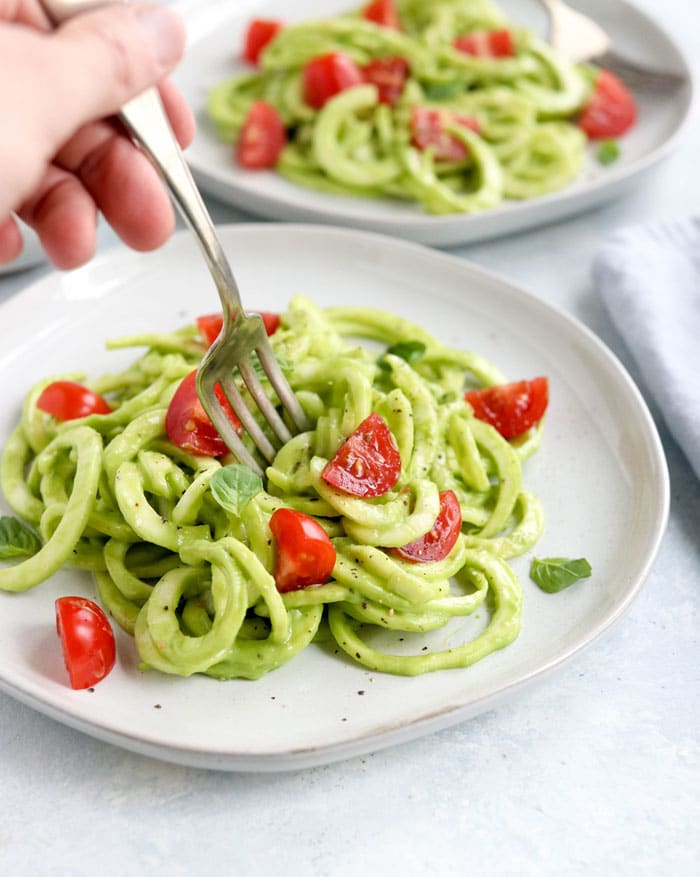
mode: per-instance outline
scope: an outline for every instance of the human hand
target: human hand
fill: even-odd
[[[124,242],[138,250],[156,249],[171,235],[175,221],[171,202],[158,175],[148,159],[132,144],[116,121],[108,119],[128,100],[157,82],[170,122],[182,147],[194,137],[194,119],[183,98],[166,76],[184,52],[185,34],[181,20],[167,7],[141,4],[116,4],[73,18],[53,32],[38,0],[0,0],[0,261],[0,265],[12,261],[21,251],[22,239],[12,211],[36,230],[49,259],[60,269],[74,268],[90,259],[95,249],[98,212],[102,214]]]

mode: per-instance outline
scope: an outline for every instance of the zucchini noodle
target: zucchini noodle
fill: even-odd
[[[283,445],[266,471],[265,486],[235,509],[218,500],[212,481],[233,459],[196,455],[173,445],[164,430],[167,408],[180,383],[198,364],[206,347],[193,325],[168,334],[139,335],[109,343],[111,348],[138,347],[146,350],[123,372],[101,376],[88,386],[109,399],[112,411],[61,422],[37,408],[37,399],[50,380],[41,381],[27,394],[20,422],[3,448],[0,482],[7,504],[41,535],[42,548],[28,559],[0,568],[0,590],[18,592],[37,586],[66,564],[94,573],[98,597],[118,625],[132,635],[143,665],[168,674],[254,679],[284,664],[313,642],[333,643],[352,660],[375,671],[406,675],[467,666],[514,641],[519,631],[523,593],[507,561],[535,545],[544,522],[538,499],[522,487],[522,464],[539,446],[542,423],[517,440],[507,441],[491,426],[475,417],[464,397],[465,389],[505,382],[504,376],[483,356],[446,347],[417,325],[379,310],[353,307],[319,308],[303,297],[294,297],[270,341],[312,426]],[[320,474],[343,442],[373,411],[383,417],[398,447],[401,471],[396,485],[382,496],[362,499],[327,484]],[[280,507],[310,513],[331,538],[336,562],[328,582],[280,593],[274,579],[275,542],[270,527],[270,517]],[[453,490],[462,513],[462,527],[450,552],[440,560],[413,563],[392,552],[431,531],[440,510],[439,491]],[[424,634],[450,626],[450,641],[460,636],[462,644],[426,649]],[[422,356],[408,360],[397,354],[402,344],[419,346]],[[465,633],[460,625],[478,610],[478,633]]]
[[[501,29],[509,24],[491,0],[395,0],[402,24],[401,32],[363,19],[360,10],[332,18],[285,25],[261,52],[258,69],[215,84],[208,96],[208,114],[220,139],[235,144],[254,101],[264,101],[278,110],[289,138],[276,163],[277,173],[297,184],[330,193],[399,199],[416,203],[430,214],[472,213],[491,209],[506,199],[529,199],[563,188],[576,179],[582,167],[587,137],[575,123],[591,89],[591,69],[568,62],[532,33],[509,27],[515,54],[505,57],[477,57],[454,48],[455,39],[470,33]],[[304,100],[303,68],[311,60],[329,53],[343,53],[361,67],[376,60],[402,58],[410,69],[401,93],[392,105],[381,101],[377,87],[369,82],[345,89],[316,110]],[[466,146],[461,159],[436,156],[434,145],[416,144],[411,117],[416,107],[439,112],[447,133]],[[468,117],[478,133],[454,121]]]

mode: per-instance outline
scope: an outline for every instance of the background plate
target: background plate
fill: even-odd
[[[551,399],[542,449],[525,467],[525,484],[542,498],[547,528],[536,550],[537,556],[586,556],[592,565],[593,577],[557,595],[543,594],[527,577],[529,556],[512,562],[525,590],[523,629],[517,642],[469,669],[446,671],[412,679],[372,673],[319,646],[311,646],[291,663],[255,682],[169,677],[155,672],[141,673],[132,639],[119,631],[117,666],[93,692],[69,689],[54,626],[53,599],[60,594],[93,594],[90,576],[69,569],[24,595],[0,593],[0,684],[10,694],[66,724],[130,749],[181,763],[233,770],[278,770],[324,763],[377,749],[461,721],[494,705],[565,661],[618,620],[640,588],[659,547],[668,513],[668,480],[664,457],[652,420],[634,384],[612,354],[583,325],[530,294],[462,260],[417,245],[377,235],[332,228],[275,224],[228,226],[220,230],[248,306],[272,311],[285,308],[291,296],[300,292],[321,305],[348,303],[377,306],[414,320],[448,344],[476,350],[494,360],[511,379],[549,375]],[[0,307],[0,371],[5,389],[0,418],[0,442],[4,442],[18,420],[24,393],[35,380],[50,374],[84,371],[94,375],[118,369],[133,359],[133,351],[105,352],[104,339],[144,331],[168,331],[218,307],[218,299],[190,235],[181,232],[155,254],[146,256],[120,249],[71,274],[50,274]]]
[[[202,189],[221,200],[258,216],[280,220],[319,221],[391,234],[431,245],[446,246],[486,239],[528,228],[588,209],[620,193],[660,160],[675,143],[687,117],[692,99],[691,73],[679,49],[654,21],[623,0],[579,0],[573,5],[591,15],[605,27],[621,50],[632,58],[687,75],[689,84],[670,97],[639,96],[639,122],[623,141],[623,157],[612,166],[602,167],[595,159],[593,146],[580,179],[562,191],[524,202],[507,202],[493,210],[474,215],[428,216],[416,206],[396,201],[337,196],[300,187],[271,172],[252,172],[236,167],[230,146],[219,142],[205,113],[206,96],[214,84],[250,68],[239,62],[243,31],[252,17],[269,17],[291,22],[320,16],[317,0],[241,0],[233,5],[229,0],[192,0],[177,7],[187,20],[189,43],[187,54],[174,77],[197,115],[198,132],[187,152],[188,161]],[[511,21],[544,34],[546,20],[538,0],[502,0],[501,5]],[[323,15],[328,16],[353,8],[352,0],[324,0]]]

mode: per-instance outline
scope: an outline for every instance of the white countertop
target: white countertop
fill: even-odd
[[[371,755],[324,767],[280,774],[232,774],[181,767],[132,754],[60,725],[0,692],[0,872],[10,875],[190,875],[275,874],[344,877],[357,874],[448,875],[695,875],[700,873],[700,789],[698,596],[700,577],[700,484],[654,408],[628,352],[608,321],[590,279],[590,262],[602,238],[618,226],[698,211],[700,204],[700,130],[696,114],[678,149],[622,200],[562,223],[454,252],[492,269],[574,314],[600,336],[628,367],[654,413],[669,464],[672,496],[669,525],[661,552],[643,590],[622,622],[561,670],[507,704],[453,728]],[[690,0],[671,0],[662,6],[666,26],[695,61],[700,53],[700,17]],[[42,267],[0,278],[0,302],[47,270]],[[211,205],[217,222],[245,218],[220,205]],[[101,249],[115,244],[114,235],[101,228]],[[638,5],[651,11],[659,4],[639,0]]]

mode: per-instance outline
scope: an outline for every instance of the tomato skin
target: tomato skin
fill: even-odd
[[[366,20],[382,26],[398,30],[402,29],[399,14],[393,0],[375,0],[371,2],[362,10],[362,17]]]
[[[531,380],[526,380],[469,391],[465,395],[465,399],[473,408],[475,417],[490,424],[506,439],[514,438],[524,433],[541,420],[547,408],[549,395],[548,382],[547,377],[538,377]]]
[[[166,414],[165,424],[168,437],[177,446],[194,454],[208,456],[222,456],[229,451],[207,415],[198,397],[196,387],[196,369],[182,380],[171,401]],[[218,400],[224,408],[229,419],[240,434],[242,426],[223,393],[221,387],[217,383],[215,390]]]
[[[311,107],[319,109],[333,96],[347,89],[363,83],[365,79],[361,70],[349,56],[340,52],[333,52],[314,58],[305,65],[303,72],[303,91],[304,99]]]
[[[255,312],[261,316],[267,335],[270,336],[274,335],[280,324],[280,315],[273,312]]]
[[[637,113],[636,101],[622,81],[610,71],[602,69],[596,78],[593,90],[579,118],[579,125],[589,138],[593,139],[617,137],[627,132],[636,123]]]
[[[476,117],[452,113],[448,111],[418,106],[412,108],[410,124],[412,136],[412,144],[422,150],[433,147],[435,161],[462,161],[468,156],[468,149],[466,145],[445,130],[445,126],[451,124],[461,125],[479,134],[481,129],[479,121]]]
[[[283,28],[283,24],[280,20],[264,19],[253,19],[249,24],[244,37],[243,58],[251,64],[257,64],[261,53],[266,46],[277,34]]]
[[[114,666],[116,655],[115,639],[112,628],[103,610],[94,602],[85,598],[74,596],[58,598],[55,603],[57,633],[61,640],[65,665],[68,672],[71,688],[78,690],[91,687],[107,676]]]
[[[401,57],[384,57],[370,61],[361,68],[367,82],[373,84],[378,88],[379,102],[391,105],[395,104],[401,95],[410,71],[409,63]]]
[[[59,419],[65,421],[81,418],[93,414],[108,414],[113,410],[104,398],[83,385],[76,382],[62,380],[53,382],[46,386],[39,396],[37,402],[37,407]]]
[[[476,57],[493,58],[511,57],[515,55],[515,47],[511,32],[505,29],[486,31],[477,31],[457,37],[453,44],[455,48],[462,52]]]
[[[270,528],[275,538],[275,563],[274,576],[277,588],[282,593],[325,582],[331,577],[337,555],[330,539],[318,522],[306,514],[286,508],[279,508],[272,514],[270,521]]]
[[[196,318],[196,324],[200,335],[208,348],[212,345],[218,336],[223,326],[223,313],[215,313],[200,316]]]
[[[374,412],[366,418],[344,442],[324,469],[321,476],[325,482],[343,492],[354,496],[373,497],[384,495],[397,483],[401,472],[401,459],[393,437],[384,419]]]
[[[219,313],[205,315],[199,316],[196,320],[197,328],[207,347],[211,346],[218,336],[223,326],[223,314]],[[247,313],[254,313],[261,316],[267,335],[270,336],[276,332],[280,324],[280,318],[279,314],[272,312],[250,311]]]
[[[457,497],[452,490],[440,491],[440,511],[433,527],[428,533],[416,540],[404,546],[392,549],[392,552],[403,559],[414,563],[439,561],[447,557],[454,546],[461,531],[462,521],[461,511]]]
[[[236,146],[236,157],[238,164],[247,169],[258,170],[274,167],[287,141],[287,133],[282,119],[276,108],[261,99],[253,103],[243,123]]]

